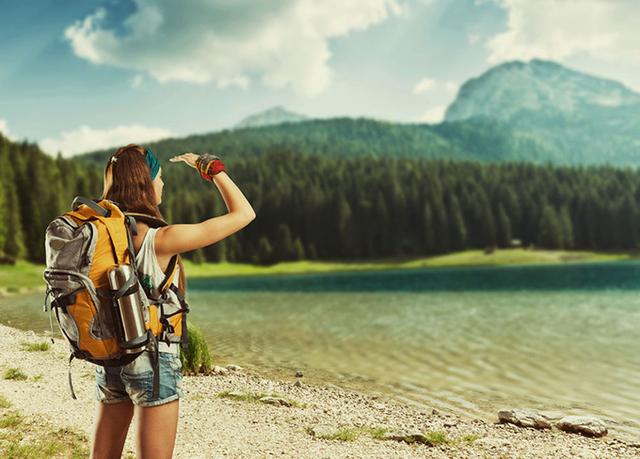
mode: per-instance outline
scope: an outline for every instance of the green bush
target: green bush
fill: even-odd
[[[208,373],[212,367],[211,357],[207,343],[200,329],[189,322],[188,327],[188,334],[189,348],[187,352],[180,351],[180,358],[182,362],[182,369],[183,373]]]

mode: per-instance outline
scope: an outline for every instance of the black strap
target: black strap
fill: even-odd
[[[137,235],[138,231],[137,230],[137,226],[134,218],[130,216],[125,216],[125,225],[127,233],[127,245],[130,256],[130,259],[132,266],[136,267],[136,256],[135,251],[133,245],[133,235]]]
[[[105,209],[99,205],[94,201],[85,197],[80,196],[76,196],[72,202],[71,206],[74,211],[82,204],[86,205],[92,209],[98,214],[104,217],[110,217],[110,210]]]
[[[134,217],[127,215],[126,216],[126,221],[129,226],[131,232],[134,236],[138,234],[136,221]]]
[[[187,314],[189,311],[189,307],[185,299],[180,292],[179,288],[174,285],[176,284],[171,284],[170,288],[176,295],[181,305],[181,310],[174,313],[169,316],[171,316],[175,314],[182,313],[182,323],[181,346],[184,353],[188,352],[189,346],[188,334],[187,321]]]
[[[154,399],[159,398],[160,375],[159,362],[159,348],[157,339],[149,329],[148,332],[150,339],[153,344],[153,348],[151,352],[152,364],[154,373],[153,382],[153,389],[152,396]]]
[[[124,296],[134,293],[138,290],[138,279],[135,273],[132,270],[132,274],[120,288],[116,290],[111,291],[114,299],[118,299]]]
[[[80,288],[66,295],[58,297],[50,302],[51,308],[59,308],[66,312],[66,307],[76,302],[76,292],[84,288]]]
[[[68,376],[68,381],[71,394],[71,395],[73,399],[77,399],[73,388],[71,370],[71,363],[74,358],[75,358],[75,354],[72,352],[69,357]]]
[[[165,272],[165,278],[159,286],[157,291],[164,292],[170,281],[172,286],[172,275],[174,272],[175,266],[177,262],[178,256],[174,254],[171,259]]]

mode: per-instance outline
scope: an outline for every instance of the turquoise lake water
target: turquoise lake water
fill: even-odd
[[[303,370],[306,380],[375,391],[417,405],[494,421],[498,409],[509,407],[544,409],[574,414],[589,413],[606,419],[612,436],[640,439],[640,262],[623,262],[543,266],[422,269],[201,279],[189,280],[190,320],[204,331],[216,359],[257,369],[268,375],[292,379],[296,370]],[[50,328],[47,316],[42,312],[41,295],[30,294],[0,301],[5,324],[40,331]]]

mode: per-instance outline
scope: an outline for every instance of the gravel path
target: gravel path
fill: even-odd
[[[541,431],[535,429],[459,418],[430,410],[424,411],[411,406],[355,391],[266,379],[253,371],[238,370],[209,376],[184,376],[182,385],[186,395],[181,401],[175,458],[254,458],[277,457],[315,458],[640,458],[640,443],[626,443],[613,437],[591,438],[562,432],[556,429]],[[44,415],[54,426],[74,428],[91,436],[97,403],[94,398],[94,366],[82,361],[74,361],[71,367],[78,401],[70,398],[67,382],[67,343],[58,338],[49,351],[29,352],[21,349],[21,342],[43,342],[43,336],[0,325],[0,368],[2,372],[11,367],[19,368],[30,377],[25,381],[0,379],[0,393],[24,414]],[[376,438],[367,428],[385,427],[388,432],[444,432],[451,443],[434,440],[432,445]],[[254,400],[241,400],[217,396],[225,390],[242,394],[273,393],[297,404],[293,406],[273,405]],[[321,438],[321,436],[337,432],[343,426],[346,432],[362,432],[351,441]],[[124,452],[134,452],[135,426],[132,422]]]

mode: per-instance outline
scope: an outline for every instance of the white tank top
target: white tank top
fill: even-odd
[[[162,270],[157,259],[155,249],[155,235],[158,229],[150,227],[147,232],[141,245],[136,255],[136,267],[140,276],[140,282],[151,290],[152,294],[157,297],[159,296],[158,288],[165,278],[165,274]],[[167,290],[171,302],[162,304],[165,314],[168,314],[176,311],[181,308],[180,303],[175,293],[171,290]],[[170,345],[163,341],[159,341],[159,352],[170,352],[175,354],[179,354],[179,343],[175,342]],[[179,284],[179,266],[176,266],[176,271],[172,282],[177,287]],[[175,336],[176,341],[180,338]]]

